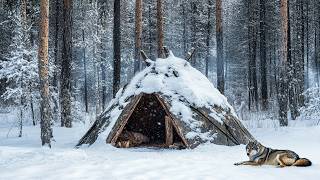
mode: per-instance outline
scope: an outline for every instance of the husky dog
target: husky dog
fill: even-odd
[[[272,165],[280,167],[293,166],[298,166],[303,167],[312,165],[311,161],[305,158],[300,158],[295,152],[288,150],[278,150],[269,148],[264,146],[256,141],[253,142],[249,142],[246,146],[246,151],[249,158],[249,161],[245,161],[233,164],[236,165],[251,165],[255,166],[262,165]]]
[[[141,133],[135,132],[124,130],[120,135],[118,139],[120,140],[116,143],[117,147],[126,148],[132,147],[140,145],[144,143],[148,143],[150,141],[149,138]]]

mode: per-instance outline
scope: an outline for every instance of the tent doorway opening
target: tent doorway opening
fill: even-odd
[[[122,130],[120,127],[120,134],[116,137],[115,142],[115,146],[123,148],[144,146],[145,147],[158,147],[165,148],[169,147],[176,148],[186,148],[186,146],[183,142],[181,136],[177,133],[176,126],[173,121],[167,113],[163,106],[160,102],[156,95],[152,94],[144,94],[134,109],[132,113],[124,124]]]

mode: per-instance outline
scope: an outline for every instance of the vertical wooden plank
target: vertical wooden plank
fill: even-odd
[[[166,145],[169,146],[173,144],[173,130],[172,125],[171,118],[167,116],[165,116],[165,122],[166,138]]]

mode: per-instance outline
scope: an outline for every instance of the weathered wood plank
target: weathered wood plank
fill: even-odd
[[[166,104],[158,94],[155,94],[156,97],[166,112],[166,113],[172,120],[172,124],[175,129],[176,129],[177,133],[180,137],[182,140],[184,144],[187,148],[190,148],[190,146],[188,142],[185,138],[182,132],[182,131],[181,127],[178,126],[176,122],[179,121],[174,118],[176,117],[173,117]]]
[[[165,122],[166,138],[166,144],[168,147],[173,144],[173,134],[172,121],[170,117],[169,116],[165,116]]]
[[[117,124],[115,124],[109,135],[107,139],[107,143],[112,143],[110,144],[115,145],[115,143],[118,137],[121,133],[123,129],[128,121],[129,118],[133,112],[135,108],[139,102],[141,98],[143,95],[143,93],[135,97],[134,98],[124,109],[117,120]]]

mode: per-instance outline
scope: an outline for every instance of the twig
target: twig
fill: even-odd
[[[149,59],[143,50],[140,51],[143,61],[147,64],[145,65],[150,66],[150,62],[147,61],[147,59]]]
[[[164,57],[167,58],[168,58],[170,54],[169,50],[165,45],[163,48]]]
[[[14,126],[14,124],[12,124],[12,125],[8,131],[7,136],[6,134],[6,138],[8,138],[10,133]]]
[[[195,49],[193,46],[190,51],[187,53],[186,60],[189,61],[192,57],[194,55]]]

